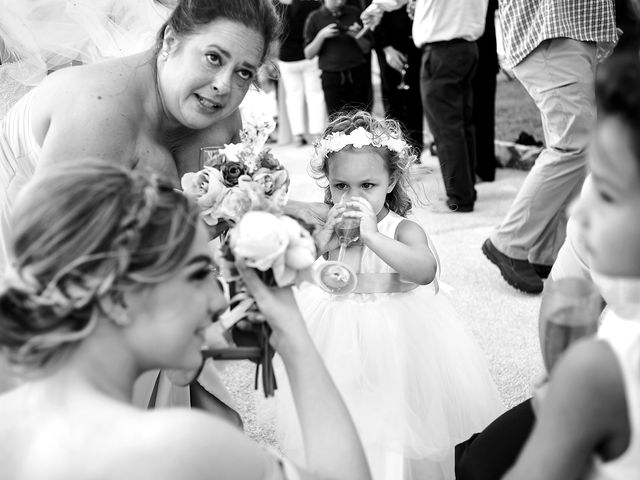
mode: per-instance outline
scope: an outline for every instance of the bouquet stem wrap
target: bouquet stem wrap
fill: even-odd
[[[273,368],[273,358],[275,351],[269,342],[271,329],[265,321],[248,320],[251,313],[259,313],[258,306],[247,290],[233,262],[229,257],[233,255],[227,250],[224,260],[223,274],[228,283],[230,296],[230,304],[229,311],[225,316],[224,323],[232,324],[231,333],[234,343],[239,347],[258,347],[260,352],[259,356],[252,356],[247,358],[256,363],[256,368],[254,388],[258,390],[259,377],[261,377],[262,387],[265,397],[273,396],[277,385]],[[257,274],[267,286],[277,286],[271,270],[264,271],[256,270]]]

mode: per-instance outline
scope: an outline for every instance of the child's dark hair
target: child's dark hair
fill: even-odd
[[[636,158],[640,160],[640,62],[637,53],[615,55],[603,63],[599,68],[596,83],[596,96],[599,118],[614,116],[620,118],[631,130],[632,148]]]
[[[315,143],[315,153],[310,165],[311,176],[319,182],[326,180],[328,173],[328,161],[336,151],[327,147],[331,137],[341,134],[348,135],[361,127],[372,136],[371,144],[362,147],[378,154],[383,158],[391,178],[396,181],[395,187],[386,197],[385,206],[394,212],[402,216],[406,216],[412,208],[412,202],[408,193],[409,184],[408,177],[409,168],[416,158],[402,131],[401,125],[397,121],[390,119],[378,120],[366,111],[357,110],[340,112],[334,116],[324,131],[321,139]],[[325,188],[325,204],[333,205],[330,189],[328,184]],[[339,151],[347,151],[355,149],[354,145],[347,145]],[[393,150],[387,145],[391,142],[395,143]]]
[[[194,33],[199,26],[208,24],[217,19],[226,19],[240,23],[259,32],[264,40],[263,61],[270,56],[275,48],[275,44],[281,33],[281,24],[280,19],[271,0],[181,0],[175,8],[169,18],[159,30],[156,42],[156,54],[162,48],[166,27],[170,27],[177,36],[186,36]]]

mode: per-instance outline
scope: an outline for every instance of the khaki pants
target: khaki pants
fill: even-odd
[[[541,114],[546,146],[528,175],[505,218],[491,236],[491,240],[500,251],[512,258],[528,260],[532,263],[552,265],[565,238],[566,224],[566,207],[579,192],[586,174],[586,151],[596,118],[595,89],[596,48],[594,43],[560,38],[545,41],[514,68],[514,72],[535,102]]]

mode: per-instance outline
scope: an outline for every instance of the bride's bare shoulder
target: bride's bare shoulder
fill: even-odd
[[[135,478],[142,477],[139,472],[156,479],[187,478],[192,480],[214,478],[258,479],[263,477],[266,455],[265,451],[247,438],[241,430],[223,420],[200,411],[174,408],[176,409],[150,410],[136,416],[136,420],[123,425],[122,437],[113,453],[121,465],[123,476],[113,478]],[[153,476],[148,475],[153,470]]]

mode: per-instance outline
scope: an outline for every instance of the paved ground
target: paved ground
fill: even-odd
[[[444,191],[436,157],[423,157],[424,168],[419,169],[414,176],[417,191],[426,198],[426,204],[415,209],[415,214],[433,239],[442,261],[442,281],[451,286],[454,304],[488,358],[492,374],[504,399],[505,407],[515,405],[528,396],[543,370],[537,337],[537,315],[540,298],[518,292],[507,285],[502,279],[497,268],[483,256],[480,247],[492,229],[503,217],[527,172],[505,169],[498,170],[496,182],[477,184],[478,199],[474,213],[450,213],[443,208]],[[253,392],[254,365],[246,362],[229,362],[225,375],[225,382],[238,402],[249,435],[261,442],[275,444],[272,422],[267,418],[256,419],[255,400],[261,395]],[[322,191],[308,175],[306,170],[312,147],[297,148],[289,145],[273,147],[275,154],[291,172],[292,178],[290,197],[294,199],[317,201],[322,200]]]

